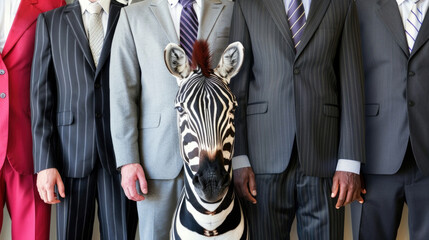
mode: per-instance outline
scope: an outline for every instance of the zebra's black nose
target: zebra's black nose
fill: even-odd
[[[200,166],[198,172],[194,175],[193,180],[193,184],[198,195],[204,200],[208,202],[214,202],[219,201],[223,197],[231,182],[230,176],[225,169],[223,161],[223,155],[221,151],[217,151],[215,159],[209,159],[206,153],[199,156],[204,158],[202,160],[200,157]]]

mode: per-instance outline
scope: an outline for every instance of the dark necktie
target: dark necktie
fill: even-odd
[[[304,8],[302,1],[303,0],[292,0],[288,8],[287,13],[290,29],[295,46],[296,49],[300,43],[303,32],[303,30],[306,24],[306,20]]]
[[[192,58],[193,44],[197,40],[198,26],[198,20],[195,12],[193,6],[194,0],[179,0],[179,3],[182,5],[183,9],[181,13],[180,24],[180,43],[184,50],[189,60],[193,59]]]

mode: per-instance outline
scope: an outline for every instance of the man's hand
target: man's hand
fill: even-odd
[[[251,167],[244,167],[246,168],[241,168],[234,170],[233,169],[233,174],[235,189],[240,197],[241,197],[254,204],[256,204],[256,201],[255,197],[257,193],[256,190],[255,176],[253,171]]]
[[[55,189],[55,185],[57,185],[58,191],[61,197],[65,199],[65,191],[64,184],[58,171],[56,168],[51,168],[40,171],[37,175],[37,183],[36,183],[39,194],[42,200],[46,203],[51,204],[55,204],[60,203],[60,201],[54,190]]]
[[[361,205],[364,201],[361,195],[366,193],[366,191],[361,183],[361,179],[360,175],[351,172],[337,171],[333,178],[333,183],[331,197],[334,198],[338,195],[338,199],[336,205],[337,209],[350,203],[356,200],[358,200]]]
[[[140,188],[143,194],[147,194],[148,192],[147,182],[145,176],[142,166],[138,163],[134,163],[132,164],[128,164],[121,167],[121,185],[124,191],[124,192],[128,199],[136,201],[141,201],[145,199],[143,195],[140,195],[137,191],[136,186],[136,182],[138,179],[140,187]]]

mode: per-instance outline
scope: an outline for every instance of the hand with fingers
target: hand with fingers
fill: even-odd
[[[143,194],[148,194],[148,189],[144,171],[142,167],[139,163],[131,163],[133,164],[128,164],[121,167],[121,185],[127,198],[134,201],[141,201],[145,199],[144,195],[139,194],[136,187],[136,182],[138,181],[141,190]]]
[[[331,197],[334,198],[338,195],[338,199],[335,207],[338,209],[343,206],[345,206],[350,203],[356,200],[361,204],[364,202],[363,198],[361,194],[365,194],[366,190],[361,180],[361,176],[357,174],[350,172],[338,171],[334,174],[333,181]]]
[[[56,168],[51,168],[40,171],[37,175],[37,181],[36,185],[40,196],[43,201],[48,204],[54,204],[61,203],[55,191],[55,185],[57,186],[59,194],[63,198],[65,198],[65,191],[64,184],[58,171]]]
[[[246,168],[241,168],[233,170],[233,172],[234,186],[236,191],[239,196],[254,204],[258,203],[257,202],[255,198],[257,194],[256,189],[255,175],[251,167],[244,167]]]

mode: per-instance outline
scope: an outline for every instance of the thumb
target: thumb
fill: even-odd
[[[336,197],[338,192],[339,186],[339,182],[337,177],[335,176],[334,175],[332,189],[331,198],[332,198]]]
[[[144,172],[142,171],[137,174],[138,180],[139,180],[140,188],[143,194],[147,194],[148,192],[147,182],[145,176]]]
[[[62,198],[65,198],[65,189],[64,184],[60,176],[58,174],[56,181],[56,183],[58,190],[59,193]]]

